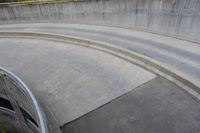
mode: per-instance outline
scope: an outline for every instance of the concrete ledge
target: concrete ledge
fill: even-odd
[[[182,88],[188,93],[190,94],[196,99],[200,100],[200,90],[199,86],[197,86],[190,81],[181,76],[177,73],[172,70],[170,70],[163,64],[153,59],[143,55],[120,47],[114,46],[111,44],[101,42],[73,36],[64,36],[56,34],[39,33],[21,32],[0,32],[0,37],[22,37],[33,38],[38,39],[36,38],[44,39],[61,42],[69,42],[74,44],[83,46],[100,50],[116,56],[135,64],[136,64],[144,68],[161,76],[173,82]]]

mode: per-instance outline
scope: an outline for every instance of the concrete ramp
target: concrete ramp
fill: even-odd
[[[101,106],[122,95],[147,82],[156,77],[155,75],[139,67],[114,56],[97,50],[76,45],[44,40],[34,39],[10,38],[0,38],[0,65],[16,73],[32,90],[45,110],[50,110],[60,126],[75,119]]]

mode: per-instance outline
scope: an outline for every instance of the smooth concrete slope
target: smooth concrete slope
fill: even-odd
[[[44,109],[49,121],[51,121],[52,126],[50,130],[52,132],[56,132],[53,130],[59,129],[59,126],[76,119],[85,114],[101,106],[122,95],[147,82],[155,78],[155,75],[135,65],[116,57],[97,50],[75,45],[52,41],[36,39],[14,38],[0,38],[0,66],[5,67],[19,76],[32,90]]]
[[[37,32],[51,34],[63,35],[70,36],[68,35],[87,39],[104,43],[108,43],[114,45],[139,53],[148,57],[158,62],[158,65],[162,66],[165,68],[189,81],[196,86],[200,87],[200,44],[182,40],[174,38],[143,32],[131,30],[120,28],[108,27],[87,25],[71,24],[59,24],[45,23],[47,24],[37,23],[39,24],[7,25],[0,26],[0,32]]]

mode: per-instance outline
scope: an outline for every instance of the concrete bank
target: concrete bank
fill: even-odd
[[[24,23],[37,22],[53,22],[76,23],[111,26],[114,27],[121,27],[126,28],[137,29],[160,34],[176,37],[193,41],[200,42],[200,30],[197,28],[200,27],[200,0],[175,0],[171,1],[167,0],[105,0],[103,1],[79,2],[60,3],[38,4],[19,4],[11,5],[9,4],[0,6],[0,24],[15,23],[19,23],[26,22]]]

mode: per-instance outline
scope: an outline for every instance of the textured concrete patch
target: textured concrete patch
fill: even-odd
[[[59,123],[61,125],[77,118],[118,97],[127,92],[154,78],[155,75],[145,70],[114,56],[96,50],[78,46],[48,41],[31,39],[0,39],[0,65],[14,72],[18,75],[28,84],[44,107],[50,109]]]
[[[159,77],[159,78],[154,79],[147,83],[135,89],[129,93],[109,103],[78,119],[63,126],[62,129],[63,133],[196,133],[200,132],[200,104],[193,99],[180,88],[175,85],[167,80]]]

